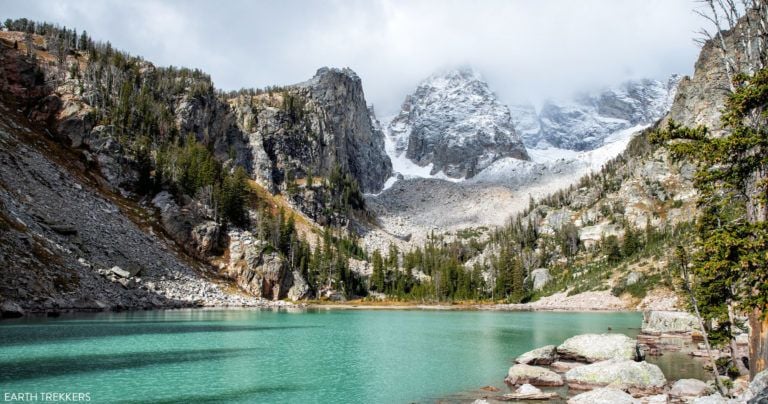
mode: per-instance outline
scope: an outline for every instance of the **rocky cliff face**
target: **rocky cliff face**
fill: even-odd
[[[639,125],[651,124],[665,115],[672,104],[680,77],[674,74],[665,82],[647,79],[626,82],[617,87],[589,94],[582,94],[570,100],[560,101],[551,100],[544,103],[534,120],[531,113],[532,107],[524,105],[515,107],[517,114],[513,116],[522,132],[525,145],[530,148],[546,148],[552,146],[559,148],[582,151],[600,147],[607,136],[618,131]]]
[[[317,175],[327,175],[336,164],[343,172],[349,172],[357,180],[364,192],[378,192],[391,173],[391,163],[384,150],[384,135],[375,125],[369,114],[359,77],[349,69],[337,69],[321,68],[310,81],[288,87],[280,91],[249,97],[240,97],[230,101],[239,127],[243,130],[251,155],[250,164],[254,177],[265,185],[282,185],[289,174],[299,179],[310,173]]]
[[[421,83],[413,94],[406,97],[399,115],[393,119],[389,126],[389,133],[395,140],[397,154],[406,152],[406,157],[422,167],[432,164],[431,175],[442,171],[448,176],[454,178],[472,177],[498,159],[506,157],[528,160],[528,155],[514,128],[510,110],[500,103],[487,85],[476,72],[468,68],[461,68],[434,75]]]

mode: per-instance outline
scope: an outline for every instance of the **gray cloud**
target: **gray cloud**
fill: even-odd
[[[218,88],[229,89],[295,83],[309,78],[319,66],[350,66],[362,77],[368,99],[383,113],[395,112],[403,98],[419,81],[441,67],[471,63],[483,73],[493,88],[506,102],[564,96],[573,92],[617,83],[625,79],[641,77],[663,78],[672,73],[690,74],[698,51],[691,38],[702,23],[691,11],[697,4],[692,0],[470,0],[363,1],[347,0],[325,1],[187,1],[5,0],[2,17],[26,17],[84,29],[97,39],[112,41],[115,46],[162,65],[198,67],[210,73]]]

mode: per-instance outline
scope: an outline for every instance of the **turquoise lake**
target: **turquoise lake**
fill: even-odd
[[[428,402],[488,385],[504,388],[503,379],[514,357],[528,350],[548,344],[557,344],[576,334],[608,331],[636,336],[642,317],[640,313],[567,313],[394,310],[309,310],[285,311],[253,310],[175,310],[62,315],[58,318],[28,318],[0,322],[0,401],[6,392],[88,392],[92,402],[138,402],[395,403]]]

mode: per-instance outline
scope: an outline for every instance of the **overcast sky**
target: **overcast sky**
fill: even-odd
[[[368,101],[376,106],[381,116],[396,111],[406,94],[433,71],[462,63],[476,67],[505,102],[513,103],[523,99],[538,101],[639,77],[663,78],[672,73],[691,74],[698,50],[692,39],[702,22],[693,12],[694,0],[498,0],[364,1],[347,0],[217,1],[191,1],[3,0],[0,18],[28,17],[86,30],[96,39],[108,40],[117,47],[161,65],[197,67],[211,74],[216,86],[225,90],[300,82],[312,76],[319,66],[350,67],[361,76]]]

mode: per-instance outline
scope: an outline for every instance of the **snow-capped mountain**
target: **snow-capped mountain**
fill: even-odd
[[[674,98],[680,77],[674,74],[665,82],[649,79],[628,81],[616,87],[597,92],[582,94],[570,100],[553,100],[545,102],[536,114],[532,116],[532,106],[526,105],[513,107],[513,120],[517,123],[516,129],[521,133],[526,146],[530,149],[543,149],[554,148],[582,151],[592,150],[603,146],[607,136],[631,127],[653,123],[667,112]]]
[[[431,76],[421,83],[413,94],[406,97],[400,113],[389,123],[388,130],[395,160],[401,160],[402,155],[419,167],[428,168],[430,175],[443,175],[454,179],[471,177],[501,158],[509,157],[524,160],[530,159],[520,138],[515,131],[510,110],[499,101],[477,72],[469,68],[460,68],[445,71]]]

